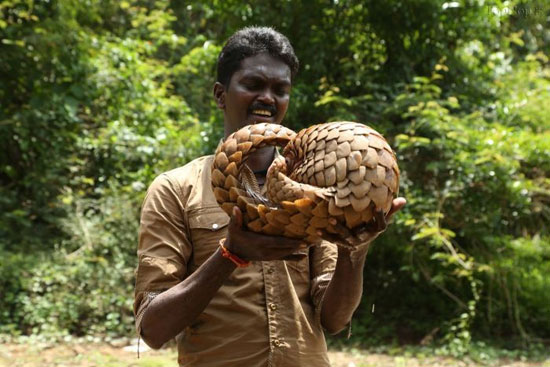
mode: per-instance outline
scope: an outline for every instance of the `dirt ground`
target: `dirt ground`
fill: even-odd
[[[155,367],[176,366],[176,351],[172,348],[158,351],[148,350],[142,342],[140,349],[140,356],[138,360],[135,345],[114,345],[94,343],[69,343],[55,346],[37,343],[28,343],[24,344],[0,344],[0,366],[4,367],[77,367]],[[487,366],[510,367],[550,367],[550,358],[544,362],[530,362],[522,361],[494,360],[487,364],[481,364],[471,361],[442,357],[422,355],[414,357],[403,355],[391,355],[372,353],[362,350],[337,351],[331,350],[329,356],[333,367],[446,367],[468,367]]]

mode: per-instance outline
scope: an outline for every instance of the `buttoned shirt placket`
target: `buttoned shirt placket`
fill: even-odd
[[[265,298],[267,314],[270,348],[268,360],[268,366],[271,367],[282,366],[285,351],[289,346],[284,339],[281,321],[278,313],[278,309],[280,302],[280,295],[278,291],[277,284],[280,283],[277,278],[280,272],[276,269],[278,262],[263,261],[262,266],[265,289]]]

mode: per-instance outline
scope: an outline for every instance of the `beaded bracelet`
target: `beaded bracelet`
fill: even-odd
[[[222,256],[230,260],[238,267],[243,268],[249,266],[251,262],[242,259],[236,255],[231,253],[224,245],[227,238],[224,238],[220,239],[219,244],[221,251]]]

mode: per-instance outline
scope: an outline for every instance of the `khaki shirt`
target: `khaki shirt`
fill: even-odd
[[[309,249],[303,259],[298,261],[258,261],[245,268],[236,268],[195,322],[177,336],[179,366],[237,366],[241,367],[268,366],[329,366],[324,335],[320,322],[320,304],[335,267],[337,251],[335,246],[326,242]],[[161,292],[179,283],[196,270],[216,251],[220,239],[226,236],[229,218],[216,202],[211,186],[211,171],[212,155],[195,160],[184,166],[160,175],[150,186],[142,208],[139,241],[134,308],[138,333],[143,312],[151,300]]]

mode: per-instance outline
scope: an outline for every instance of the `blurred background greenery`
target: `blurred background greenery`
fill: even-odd
[[[46,338],[91,335],[111,337],[133,334],[132,304],[139,210],[147,186],[157,174],[204,154],[211,154],[222,133],[222,117],[212,98],[216,57],[227,37],[245,25],[272,25],[290,38],[302,65],[294,86],[286,124],[295,129],[326,121],[346,119],[369,124],[384,134],[396,152],[402,172],[401,191],[409,203],[385,235],[378,240],[367,261],[363,302],[354,317],[352,343],[366,345],[409,344],[435,345],[454,355],[466,354],[473,341],[514,348],[550,345],[550,67],[548,57],[550,42],[550,6],[543,1],[341,0],[261,0],[250,6],[240,1],[64,0],[3,0],[0,5],[0,333],[6,335],[40,335]]]

